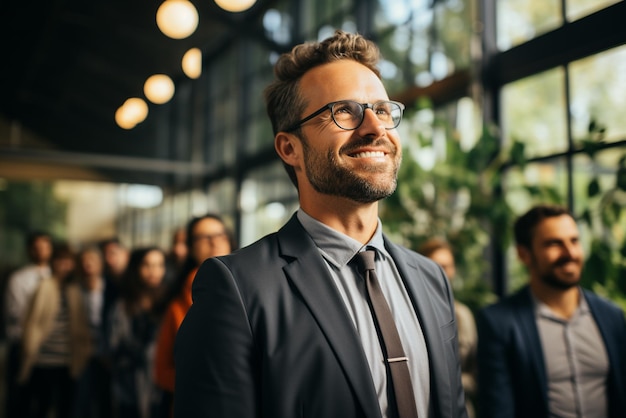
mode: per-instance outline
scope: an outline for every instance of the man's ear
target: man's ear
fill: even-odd
[[[523,264],[527,266],[530,264],[531,258],[531,253],[530,249],[526,247],[521,245],[517,245],[516,248],[518,257],[522,262]]]
[[[283,161],[285,163],[296,168],[300,163],[301,144],[299,139],[295,135],[284,132],[277,132],[274,143],[276,152]]]

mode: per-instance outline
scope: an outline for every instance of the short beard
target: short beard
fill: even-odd
[[[568,290],[579,285],[580,282],[580,278],[573,282],[565,282],[561,280],[553,274],[550,273],[539,276],[540,280],[545,284],[553,288],[560,290]]]
[[[556,275],[551,272],[547,273],[539,276],[540,280],[547,285],[555,289],[562,290],[568,290],[579,285],[581,279],[580,275],[575,281],[571,282],[564,281],[558,278]],[[569,259],[561,259],[556,261],[552,266],[559,266],[560,264],[564,264],[573,260]]]
[[[311,150],[305,137],[301,139],[305,156],[305,172],[312,187],[319,193],[347,198],[360,203],[372,203],[388,197],[395,192],[397,185],[397,173],[400,162],[394,167],[389,184],[379,186],[355,174],[349,170],[340,166],[333,151],[329,150],[325,158]],[[371,172],[387,175],[386,168],[372,167]]]

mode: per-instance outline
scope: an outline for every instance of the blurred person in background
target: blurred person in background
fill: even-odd
[[[79,253],[78,262],[78,274],[84,297],[93,341],[94,352],[79,383],[74,413],[75,418],[89,417],[94,418],[107,418],[111,416],[111,366],[107,348],[104,330],[104,297],[106,283],[103,274],[103,256],[98,246],[88,246]]]
[[[479,335],[478,348],[478,413],[483,418],[502,417],[531,418],[566,417],[599,417],[616,418],[626,416],[626,322],[623,310],[613,303],[581,287],[580,283],[584,262],[584,253],[576,221],[567,208],[550,205],[536,205],[516,220],[514,227],[517,255],[528,271],[529,283],[515,293],[479,311],[477,321]]]
[[[107,278],[117,283],[118,283],[124,274],[127,265],[129,261],[129,251],[121,242],[117,236],[109,239],[105,240],[100,243],[100,248],[104,258],[104,274]]]
[[[103,317],[105,322],[109,316],[109,311],[116,302],[121,290],[123,278],[129,261],[129,251],[121,242],[118,237],[113,237],[100,242],[99,246],[104,259],[104,266],[103,273],[105,281],[104,308]]]
[[[108,350],[108,344],[110,340],[108,333],[111,328],[109,322],[112,316],[111,312],[113,308],[117,303],[123,290],[126,270],[129,260],[130,253],[128,248],[123,245],[118,237],[114,237],[101,241],[99,245],[103,258],[104,263],[103,265],[104,289],[102,313],[102,320],[103,342],[105,353],[110,354]],[[110,361],[110,356],[106,358]]]
[[[112,363],[112,379],[114,416],[118,418],[149,418],[158,416],[158,410],[161,404],[161,392],[154,383],[153,374],[154,348],[156,337],[163,311],[163,303],[166,290],[163,281],[165,274],[165,253],[158,247],[149,247],[132,250],[126,272],[123,278],[123,287],[119,298],[111,311],[108,335],[110,352]]]
[[[128,263],[129,251],[116,236],[100,242],[100,250],[104,259],[104,279],[106,280],[105,293],[105,311],[114,304],[122,284],[122,279]]]
[[[171,416],[175,379],[174,356],[174,343],[176,334],[184,317],[192,303],[191,288],[195,275],[199,267],[207,258],[229,254],[234,249],[234,241],[233,236],[224,223],[220,216],[213,214],[206,215],[194,218],[188,223],[186,233],[186,246],[189,250],[178,278],[174,285],[170,302],[163,318],[157,342],[154,369],[155,383],[164,391],[163,404],[164,416]]]
[[[475,410],[473,402],[477,390],[476,385],[477,361],[476,357],[477,345],[477,333],[475,321],[472,311],[463,303],[455,299],[454,303],[458,332],[459,354],[461,362],[462,376],[462,382],[466,397],[466,406],[469,418],[475,417]],[[456,267],[454,255],[451,246],[446,240],[439,238],[432,238],[423,243],[418,249],[417,252],[431,259],[441,266],[449,280],[453,282],[456,276]]]
[[[22,417],[21,409],[24,404],[21,391],[21,386],[17,384],[17,377],[20,361],[20,343],[22,335],[22,325],[28,306],[37,287],[42,279],[50,277],[50,260],[52,252],[52,238],[48,233],[41,231],[35,231],[28,235],[26,241],[26,247],[29,263],[11,274],[7,281],[4,295],[4,331],[7,341],[6,374],[5,378],[6,388],[6,418]]]
[[[22,355],[18,380],[19,384],[24,385],[24,403],[21,407],[21,417],[45,418],[53,414],[55,418],[70,417],[76,388],[75,384],[83,371],[92,353],[92,345],[90,329],[81,288],[74,279],[75,257],[68,244],[55,244],[51,260],[51,276],[40,281],[31,302],[23,325],[22,346]]]
[[[188,251],[187,234],[186,229],[181,227],[176,229],[173,234],[172,237],[171,247],[167,255],[166,263],[167,267],[167,271],[165,280],[168,284],[173,285],[178,277],[187,259]]]

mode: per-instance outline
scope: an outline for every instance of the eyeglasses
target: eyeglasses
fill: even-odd
[[[216,240],[223,239],[227,237],[227,236],[226,232],[218,232],[220,233],[210,234],[200,234],[192,236],[192,240],[195,242],[203,240],[207,240],[208,241],[213,242]]]
[[[285,130],[285,132],[290,132],[296,130],[303,124],[327,110],[331,110],[331,115],[333,120],[338,127],[345,130],[356,130],[363,122],[366,109],[371,109],[379,120],[383,123],[384,128],[388,130],[396,128],[399,124],[401,120],[405,106],[401,103],[393,101],[380,101],[373,104],[365,103],[360,103],[350,100],[344,100],[328,103],[319,109]]]

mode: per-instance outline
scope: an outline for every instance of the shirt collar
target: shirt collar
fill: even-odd
[[[297,212],[298,219],[306,231],[319,249],[323,257],[330,263],[338,268],[342,268],[360,251],[368,247],[373,247],[380,253],[388,257],[384,244],[384,240],[382,230],[382,224],[379,218],[375,233],[369,242],[364,246],[358,241],[338,231],[333,229],[312,217],[300,208]]]
[[[590,309],[588,304],[584,296],[582,289],[578,289],[580,290],[579,295],[579,304],[571,318],[569,320],[565,320],[562,318],[555,315],[549,307],[535,296],[531,291],[530,293],[534,306],[535,315],[538,317],[542,317],[554,320],[565,323],[573,320],[576,318],[586,315],[590,313]]]

